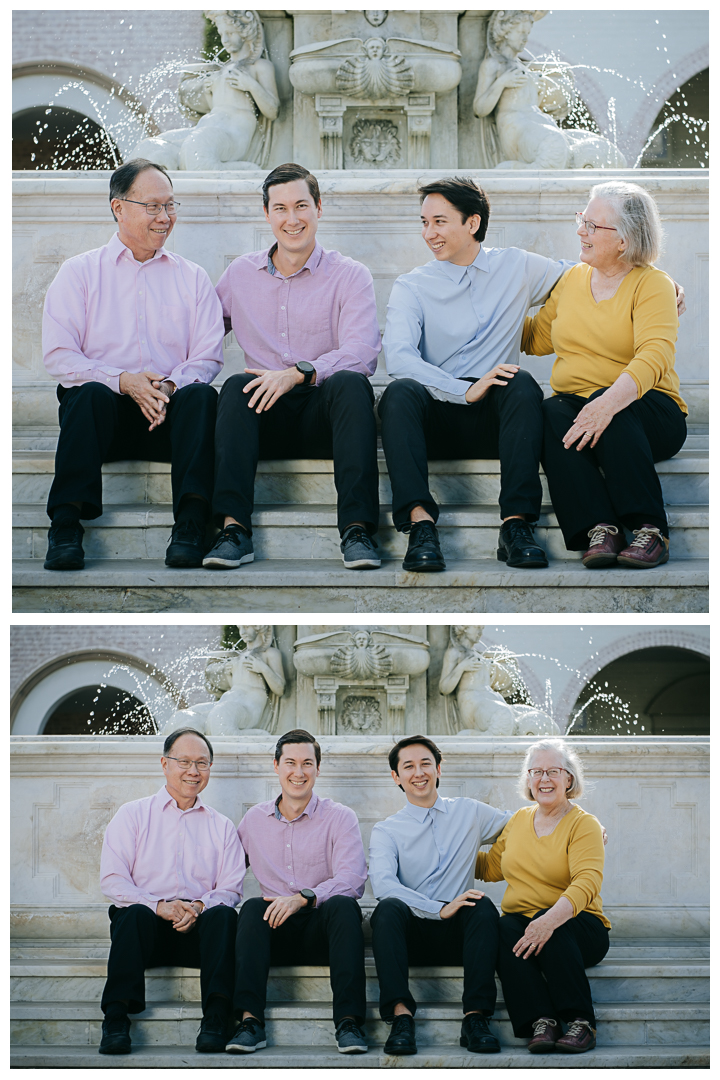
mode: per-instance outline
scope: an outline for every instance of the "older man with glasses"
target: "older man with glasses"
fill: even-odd
[[[174,199],[171,181],[163,168],[144,159],[133,159],[115,171],[110,178],[110,208],[119,228],[106,245],[66,260],[46,293],[43,321],[43,359],[48,372],[58,380],[60,434],[47,510],[51,519],[45,568],[49,570],[81,570],[84,566],[81,519],[97,519],[102,513],[102,463],[125,459],[171,462],[174,526],[165,561],[171,567],[201,566],[213,484],[214,434],[217,394],[209,384],[222,369],[223,318],[221,306],[205,269],[165,249],[181,205]]]
[[[174,964],[200,968],[203,1019],[195,1046],[198,1052],[222,1052],[226,1046],[234,985],[234,951],[237,917],[235,906],[241,900],[246,858],[233,823],[199,798],[209,780],[214,750],[205,736],[188,727],[167,735],[160,760],[167,783],[154,795],[122,805],[106,829],[101,856],[101,888],[113,903],[109,910],[111,945],[101,1006],[104,1016],[100,1054],[128,1054],[131,1049],[129,1013],[140,1013],[146,1008],[144,974],[147,968]]]

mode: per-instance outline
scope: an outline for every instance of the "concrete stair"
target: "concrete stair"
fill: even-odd
[[[232,572],[168,571],[163,562],[172,524],[169,464],[117,461],[104,467],[105,514],[85,526],[86,571],[78,573],[51,573],[43,570],[48,522],[44,508],[53,473],[54,440],[47,436],[17,438],[13,461],[13,536],[15,611],[373,611],[707,611],[708,445],[706,432],[698,428],[678,456],[657,466],[669,512],[672,561],[640,576],[621,569],[585,571],[577,553],[567,553],[547,494],[536,534],[552,560],[548,570],[522,571],[509,569],[497,560],[499,465],[497,460],[432,461],[431,488],[443,511],[438,525],[449,570],[441,574],[411,575],[400,568],[407,540],[393,529],[390,513],[391,492],[383,453],[379,449],[381,516],[378,538],[383,565],[379,571],[345,571],[340,558],[331,460],[261,461],[258,472],[254,526],[255,563]]]
[[[590,1067],[594,1068],[707,1067],[709,1062],[709,950],[706,941],[626,941],[618,939],[601,965],[589,971],[598,1020],[598,1048],[587,1055],[552,1055],[535,1058],[527,1054],[525,1041],[514,1038],[501,995],[492,1025],[503,1046],[501,1055],[472,1055],[458,1046],[463,971],[456,967],[413,968],[412,989],[418,1003],[417,1022],[418,1056],[392,1059],[381,1051],[388,1029],[379,1018],[377,978],[370,952],[366,958],[369,1054],[339,1058],[334,1044],[329,973],[327,967],[280,967],[270,970],[267,1018],[268,1048],[252,1056],[197,1055],[193,1048],[201,1016],[198,973],[195,969],[157,968],[146,973],[148,1009],[132,1019],[133,1053],[126,1057],[104,1057],[97,1054],[102,1016],[98,1005],[106,973],[107,944],[58,942],[14,947],[11,962],[11,1066],[31,1068],[133,1067],[158,1068],[187,1067],[318,1068],[357,1067],[461,1068],[466,1067]]]

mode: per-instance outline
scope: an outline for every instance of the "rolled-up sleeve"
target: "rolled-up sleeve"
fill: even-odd
[[[592,815],[584,814],[579,819],[572,832],[568,846],[568,862],[571,882],[562,894],[572,903],[574,915],[586,909],[599,894],[602,887],[604,863],[604,848],[600,823]]]
[[[341,299],[338,323],[338,348],[322,354],[311,361],[316,371],[316,386],[320,384],[338,370],[350,370],[369,376],[375,373],[381,341],[377,318],[377,308],[372,277],[367,267],[356,264],[347,284],[347,291]]]
[[[349,896],[359,900],[363,895],[368,872],[357,815],[348,807],[332,839],[332,877],[314,886],[313,890],[316,895],[316,903],[318,907],[333,896]]]
[[[401,884],[398,878],[398,858],[395,840],[385,832],[381,825],[376,825],[371,832],[369,859],[369,871],[373,892],[377,900],[393,897],[401,900],[408,905],[415,914],[422,918],[439,919],[444,902],[432,900],[420,893]]]

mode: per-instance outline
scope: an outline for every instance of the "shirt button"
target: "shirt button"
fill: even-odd
[[[287,865],[289,866],[286,868],[291,869],[291,865]]]
[[[285,845],[289,848],[291,845],[289,844]]]
[[[284,331],[283,333],[282,331],[281,336],[285,337],[286,335]]]
[[[284,357],[288,357],[289,354],[286,351],[283,355]]]

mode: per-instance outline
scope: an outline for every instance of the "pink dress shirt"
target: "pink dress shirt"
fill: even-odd
[[[277,369],[290,368],[302,360],[312,363],[316,371],[316,386],[338,370],[353,370],[369,376],[374,373],[381,344],[372,276],[366,266],[333,250],[325,250],[318,243],[304,267],[286,279],[273,266],[274,274],[268,271],[270,249],[241,256],[226,269],[216,286],[225,316],[230,317],[237,342],[244,351],[246,368]]]
[[[238,826],[238,834],[254,874],[260,884],[263,896],[269,897],[293,895],[306,887],[315,891],[317,907],[336,894],[359,899],[363,894],[368,871],[357,817],[352,809],[326,798],[321,799],[313,792],[305,811],[291,823],[279,813],[276,800],[257,804],[249,809]]]
[[[182,812],[164,786],[153,796],[126,803],[117,812],[106,829],[101,856],[101,889],[118,908],[142,903],[155,911],[159,900],[201,900],[206,908],[223,904],[234,908],[241,900],[246,858],[233,823],[197,798],[192,808]]]
[[[172,380],[180,388],[194,382],[210,383],[223,367],[222,345],[224,330],[221,307],[205,269],[162,248],[150,260],[139,264],[117,234],[103,247],[70,258],[60,268],[46,294],[43,319],[43,359],[48,372],[66,388],[92,381],[103,382],[118,394],[121,372],[137,373],[151,369]]]

